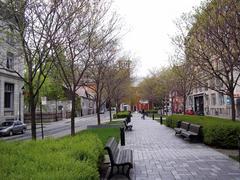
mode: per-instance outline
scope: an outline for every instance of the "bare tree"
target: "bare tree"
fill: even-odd
[[[1,20],[4,22],[1,27],[1,31],[8,29],[12,30],[10,32],[16,42],[16,48],[20,49],[18,56],[23,56],[25,63],[19,62],[21,68],[19,72],[19,70],[7,67],[3,61],[0,66],[7,71],[17,74],[24,82],[26,86],[25,91],[27,91],[30,106],[31,118],[31,122],[32,138],[36,140],[36,124],[35,115],[36,105],[38,101],[38,97],[39,91],[43,84],[53,64],[52,58],[49,58],[51,55],[53,44],[58,33],[63,24],[62,21],[69,21],[69,16],[65,16],[62,11],[63,5],[62,1],[58,1],[22,0],[9,0],[1,7],[1,11],[5,11],[3,15]],[[23,67],[25,70],[25,77],[22,72],[23,72]]]
[[[240,44],[240,38],[239,34],[240,24],[240,17],[239,12],[240,8],[240,4],[238,0],[233,0],[229,1],[225,0],[214,0],[206,3],[195,13],[193,26],[190,30],[185,42],[186,48],[187,60],[195,66],[195,71],[197,75],[198,82],[202,85],[212,89],[218,92],[229,96],[231,100],[232,120],[236,118],[234,95],[234,91],[238,83],[240,76],[239,70]],[[216,85],[209,84],[209,81],[217,79],[215,80],[219,83]]]
[[[55,42],[53,59],[55,59],[55,65],[59,71],[59,75],[68,91],[69,91],[72,103],[71,118],[71,136],[75,135],[75,125],[76,103],[76,91],[78,90],[82,83],[85,71],[89,68],[92,62],[91,48],[93,41],[93,35],[98,25],[100,18],[104,17],[98,17],[98,9],[100,5],[99,1],[90,2],[86,0],[81,1],[79,0],[64,1],[64,7],[62,10],[66,15],[70,15],[73,12],[70,10],[75,10],[72,16],[71,20],[65,22],[59,33],[57,42]],[[61,44],[59,47],[59,43]]]
[[[173,85],[172,90],[177,91],[179,96],[180,95],[183,99],[183,111],[185,115],[186,107],[186,101],[188,96],[191,92],[195,84],[195,76],[194,69],[193,65],[186,60],[186,49],[185,47],[186,37],[188,33],[192,26],[192,15],[190,14],[183,14],[180,19],[179,18],[176,22],[177,31],[178,30],[176,34],[177,35],[172,38],[172,44],[174,45],[175,49],[174,55],[172,56],[170,60],[172,64],[171,67],[174,74],[173,81],[174,81]]]
[[[110,121],[112,120],[111,111],[112,104],[117,103],[115,104],[119,104],[122,100],[128,96],[129,92],[129,87],[131,79],[130,76],[131,76],[130,71],[130,61],[125,61],[128,63],[127,66],[120,66],[119,61],[117,60],[108,68],[107,73],[104,79],[105,83],[105,88],[107,97],[107,101],[109,106],[110,114]],[[122,58],[120,59],[124,59],[126,58]],[[119,111],[118,109],[117,113]]]
[[[109,71],[110,65],[114,62],[116,53],[116,41],[112,40],[105,42],[105,39],[102,38],[98,44],[100,45],[95,49],[94,53],[93,62],[91,68],[88,69],[89,80],[93,86],[89,86],[95,93],[96,108],[98,125],[99,124],[101,124],[100,116],[100,112],[102,107],[107,101],[106,83],[105,79],[110,77],[107,77],[107,72]]]

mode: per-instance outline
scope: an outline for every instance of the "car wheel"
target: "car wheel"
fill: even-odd
[[[13,131],[10,131],[9,134],[9,136],[12,136],[13,135]]]

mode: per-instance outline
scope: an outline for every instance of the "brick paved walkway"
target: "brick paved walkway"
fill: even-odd
[[[192,179],[196,180],[201,179],[207,180],[214,179],[220,179],[225,180],[236,179],[240,180],[240,165],[226,156],[203,144],[195,143],[191,143],[175,136],[173,130],[162,125],[157,122],[147,118],[145,120],[141,119],[139,114],[133,113],[132,121],[133,127],[133,132],[126,132],[126,144],[125,148],[133,149],[134,167],[131,171],[131,178],[134,180],[155,180],[162,179],[166,180],[177,179]]]

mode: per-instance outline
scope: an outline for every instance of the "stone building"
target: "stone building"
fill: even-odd
[[[186,104],[187,109],[192,109],[195,113],[196,114],[202,115],[219,116],[217,117],[231,118],[231,101],[229,96],[223,94],[206,87],[197,87],[199,88],[194,88],[189,96],[188,96]],[[240,120],[240,87],[236,86],[234,93],[235,100],[236,118]],[[213,80],[209,81],[210,85],[213,86],[219,86],[223,87],[225,86],[216,79],[211,79]]]
[[[16,74],[18,73],[23,77],[24,69],[24,60],[21,54],[21,49],[20,51],[19,45],[16,39],[13,34],[14,33],[10,25],[2,20],[0,20],[1,27],[5,27],[0,29],[0,121],[18,119],[23,121],[23,112],[24,108],[23,93],[24,81]],[[2,1],[0,1],[0,7],[2,10],[3,6]],[[0,15],[2,17],[5,15],[1,12]]]

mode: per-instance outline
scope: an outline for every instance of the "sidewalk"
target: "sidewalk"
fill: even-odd
[[[139,114],[133,113],[132,121],[133,127],[133,131],[127,132],[125,133],[126,141],[126,145],[125,147],[133,150],[134,167],[131,171],[131,179],[135,180],[157,180],[164,179],[162,180],[181,179],[192,179],[196,180],[201,179],[207,180],[212,179],[217,179],[228,180],[232,179],[236,180],[240,180],[240,166],[237,162],[218,152],[213,149],[208,147],[203,144],[195,143],[191,143],[173,135],[175,134],[173,130],[162,125],[155,121],[154,121],[147,117],[143,120]]]

